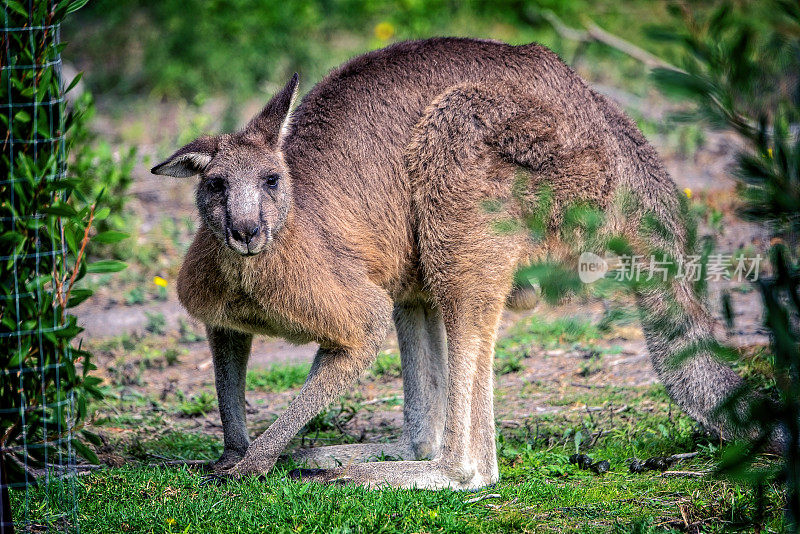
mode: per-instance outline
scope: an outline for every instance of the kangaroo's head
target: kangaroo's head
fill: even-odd
[[[179,177],[201,175],[196,194],[197,207],[204,222],[214,234],[236,252],[243,255],[254,255],[264,250],[286,221],[291,201],[291,187],[288,170],[283,159],[281,147],[290,122],[290,111],[297,92],[298,78],[296,73],[289,82],[243,130],[235,133],[201,137],[183,147],[150,171],[155,174]]]

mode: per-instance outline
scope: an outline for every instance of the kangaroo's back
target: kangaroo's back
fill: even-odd
[[[538,45],[513,46],[494,41],[450,38],[402,43],[358,57],[332,72],[306,95],[294,113],[290,131],[284,144],[285,157],[292,174],[295,209],[304,218],[315,222],[328,240],[362,260],[376,283],[399,291],[409,268],[416,260],[411,184],[408,175],[405,155],[412,140],[414,128],[435,99],[452,87],[472,83],[512,84],[537,97],[545,105],[563,110],[562,132],[576,138],[597,137],[601,117],[584,82],[552,52]]]

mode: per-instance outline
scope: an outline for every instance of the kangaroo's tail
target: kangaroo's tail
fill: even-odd
[[[717,409],[742,384],[742,380],[733,370],[718,359],[711,349],[715,342],[713,334],[713,320],[699,303],[689,284],[676,282],[665,287],[641,290],[637,296],[645,338],[654,368],[669,394],[686,413],[708,428],[718,431],[725,438],[737,437],[737,427],[728,413]]]
[[[743,384],[743,379],[715,355],[714,321],[694,291],[692,280],[685,276],[660,284],[640,285],[636,295],[647,345],[654,369],[673,400],[688,414],[709,429],[717,431],[723,438],[734,438],[741,432],[728,411],[718,409],[720,405]],[[626,218],[625,227],[637,226],[628,235],[634,235],[634,250],[648,258],[655,250],[658,257],[662,253],[676,261],[687,253],[687,232],[677,189],[654,150],[630,120],[614,105],[598,94],[597,101],[616,135],[621,155],[621,188],[630,192],[635,198],[637,216]]]

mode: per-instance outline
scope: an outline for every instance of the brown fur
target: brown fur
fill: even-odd
[[[296,432],[355,380],[374,358],[393,318],[400,338],[406,404],[404,437],[396,445],[346,446],[301,453],[297,457],[324,468],[344,463],[346,467],[305,473],[316,481],[343,478],[373,486],[476,488],[497,481],[492,394],[493,345],[503,304],[530,302],[530,294],[511,294],[513,273],[521,263],[547,256],[566,258],[571,246],[557,235],[565,206],[583,201],[607,211],[606,234],[619,233],[677,253],[685,247],[675,187],[652,149],[628,118],[606,99],[593,91],[550,51],[538,45],[512,46],[497,42],[466,39],[435,39],[402,43],[358,57],[334,71],[308,93],[291,116],[289,111],[297,83],[296,76],[243,131],[194,141],[153,170],[176,177],[202,173],[197,198],[203,221],[179,275],[178,292],[185,309],[208,325],[225,432],[225,453],[219,468],[237,476],[268,471]],[[317,342],[321,346],[304,387],[285,413],[245,451],[243,377],[251,335],[281,336],[296,342]],[[645,329],[656,369],[674,398],[700,422],[720,426],[712,408],[740,381],[734,373],[705,354],[676,369],[666,363],[678,349],[660,335],[656,319],[665,315],[657,295],[640,296],[646,314]],[[519,172],[525,177],[521,197],[535,203],[537,191],[546,186],[554,195],[546,239],[535,243],[526,232],[497,232],[493,226],[499,219],[520,219],[531,206],[519,201]],[[676,286],[688,343],[710,337],[710,319],[682,286]],[[675,237],[640,236],[637,223],[641,213],[652,212]],[[641,211],[633,214],[616,203],[621,190],[633,194]],[[412,461],[357,464],[381,452]],[[499,213],[483,209],[485,200],[499,201],[503,208]]]

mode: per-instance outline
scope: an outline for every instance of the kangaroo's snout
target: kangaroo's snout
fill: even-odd
[[[222,222],[224,239],[229,247],[236,252],[243,255],[253,255],[262,252],[268,244],[275,225],[278,221],[278,214],[273,197],[268,194],[262,193],[259,182],[250,176],[256,173],[238,172],[232,172],[229,176],[228,183],[227,198],[224,204],[224,218]]]
[[[240,254],[247,256],[254,255],[260,253],[265,247],[268,244],[271,232],[267,229],[263,229],[260,223],[253,221],[244,221],[240,222],[231,223],[227,229],[227,244],[231,249]]]
[[[253,238],[257,236],[261,228],[257,225],[251,224],[245,224],[232,227],[231,230],[232,237],[238,241],[241,241],[247,244],[249,244]]]

